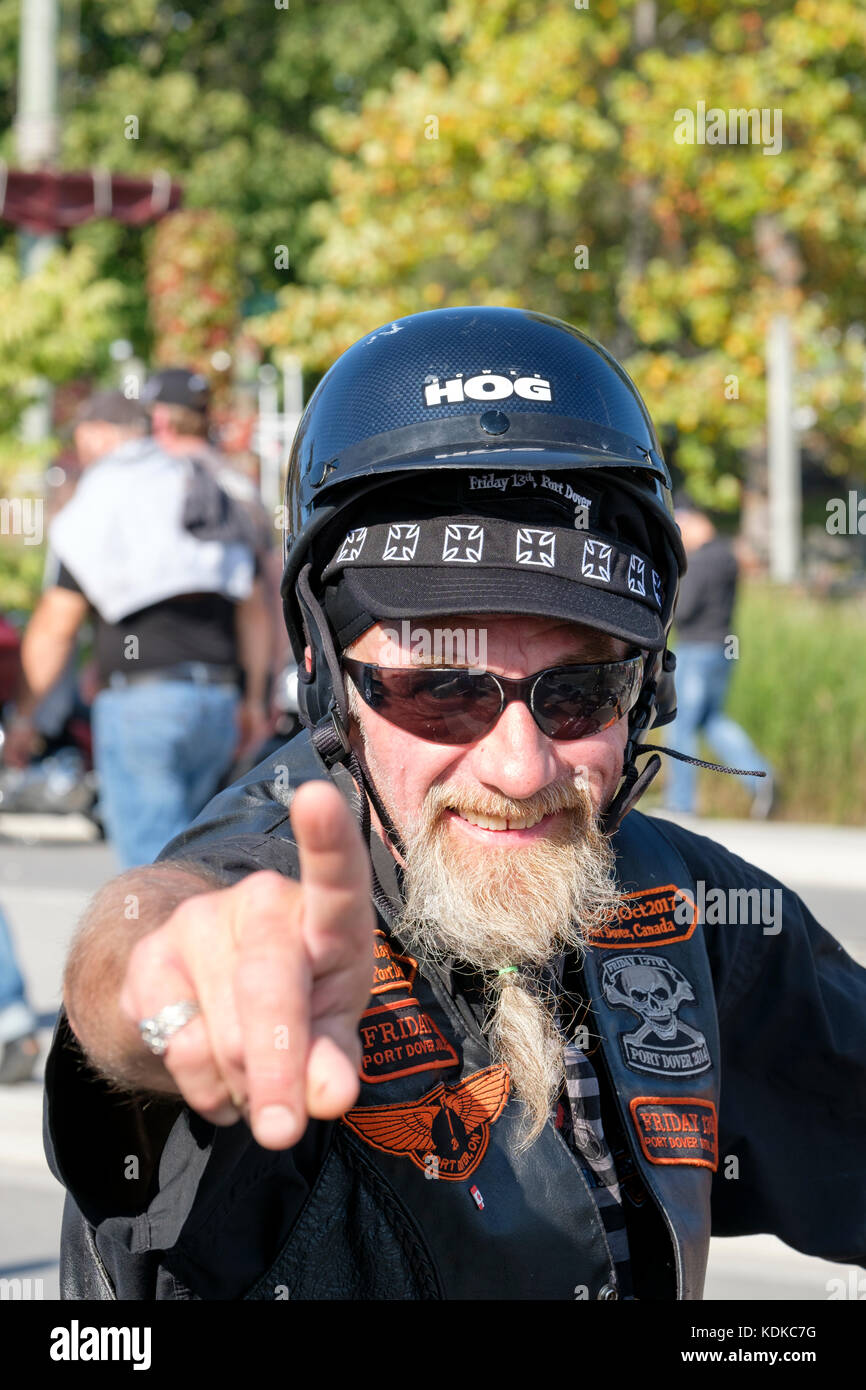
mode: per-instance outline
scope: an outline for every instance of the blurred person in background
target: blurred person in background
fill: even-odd
[[[214,445],[211,423],[211,392],[207,378],[182,367],[169,367],[153,373],[144,387],[142,399],[150,414],[152,435],[167,453],[191,459],[200,488],[202,468],[208,470],[223,491],[243,508],[249,516],[252,528],[251,538],[256,550],[265,599],[272,620],[270,676],[276,676],[290,661],[290,649],[284,626],[280,588],[282,565],[280,549],[274,542],[274,524],[252,480],[232,464],[231,460]],[[241,715],[251,721],[251,741],[255,742],[254,711],[247,707]],[[207,514],[207,503],[199,500],[202,515],[197,518],[201,526]]]
[[[676,728],[677,746],[688,756],[698,757],[698,736],[702,733],[716,756],[732,766],[766,771],[766,778],[750,777],[746,782],[752,797],[752,816],[766,819],[774,802],[774,780],[771,768],[755,747],[745,730],[723,712],[734,665],[725,651],[736,597],[738,565],[731,543],[717,531],[712,521],[685,493],[677,496],[675,511],[689,565],[681,583],[675,617],[677,635],[676,654],[677,705]],[[667,809],[677,814],[695,814],[697,809],[697,770],[693,764],[677,761],[667,765]]]
[[[37,1022],[36,1016],[28,1001],[25,983],[16,957],[9,924],[0,908],[0,1085],[12,1084],[29,1079],[33,1073],[39,1049],[36,1036]]]
[[[29,1079],[33,1072],[38,1054],[36,1034],[37,1020],[27,998],[26,987],[16,956],[8,920],[0,907],[0,1084],[10,1084]],[[8,703],[16,690],[20,678],[19,641],[17,629],[0,613],[0,703],[3,707],[3,728],[0,746],[6,755],[7,727],[14,723],[14,713]]]
[[[262,739],[267,729],[267,678],[271,665],[272,631],[252,518],[215,480],[147,434],[148,416],[142,405],[115,391],[101,391],[84,404],[77,417],[75,441],[84,472],[75,495],[51,523],[50,544],[59,564],[56,582],[45,590],[27,628],[21,653],[25,685],[17,710],[18,728],[62,673],[85,617],[94,613],[96,659],[103,686],[92,705],[94,760],[99,779],[100,814],[124,868],[149,863],[168,840],[191,821],[213,793],[232,759]]]

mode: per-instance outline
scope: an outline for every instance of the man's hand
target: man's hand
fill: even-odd
[[[162,1062],[188,1105],[216,1125],[234,1124],[243,1114],[259,1143],[269,1149],[284,1149],[300,1140],[309,1117],[334,1120],[353,1105],[358,1096],[361,1053],[357,1024],[369,998],[372,977],[374,916],[368,851],[343,796],[327,782],[311,782],[298,789],[289,813],[300,855],[300,883],[268,871],[254,873],[230,888],[194,895],[180,904],[162,925],[137,941],[130,956],[120,997],[121,1014],[138,1035],[138,1022],[179,1000],[196,999],[202,1012],[170,1039]]]
[[[234,754],[236,760],[256,752],[273,732],[273,721],[264,703],[257,701],[249,701],[244,699],[238,704],[237,717],[238,736]]]
[[[41,744],[41,738],[31,719],[25,716],[14,715],[3,724],[2,761],[9,767],[21,769],[26,768],[32,760]]]

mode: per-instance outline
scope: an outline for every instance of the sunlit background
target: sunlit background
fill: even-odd
[[[866,7],[842,0],[450,0],[228,0],[179,8],[166,0],[0,0],[0,614],[19,632],[38,598],[45,570],[45,540],[26,528],[37,502],[47,519],[70,494],[78,473],[68,425],[78,403],[98,384],[136,396],[151,366],[184,363],[211,378],[219,443],[257,482],[277,525],[282,468],[303,401],[339,351],[379,325],[422,308],[477,303],[520,305],[557,316],[588,330],[623,362],[643,391],[676,479],[735,541],[744,577],[733,625],[739,648],[729,709],[780,772],[775,819],[799,827],[784,861],[827,843],[813,901],[835,886],[861,921],[863,883],[845,879],[838,841],[811,840],[803,825],[866,826]],[[753,1297],[826,1297],[827,1268],[758,1249]],[[728,820],[744,814],[749,800],[737,780],[703,775],[701,812]],[[726,1298],[748,1287],[741,1265],[715,1263],[710,1288]],[[5,899],[23,922],[48,920],[19,890],[7,865]],[[730,141],[729,111],[766,113],[732,128],[750,139]]]

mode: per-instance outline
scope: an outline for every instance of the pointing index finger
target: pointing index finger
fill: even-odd
[[[345,943],[347,937],[354,944],[370,933],[375,923],[371,903],[371,875],[368,851],[345,798],[332,784],[316,781],[302,784],[291,801],[290,816],[299,854],[302,887],[304,892],[304,929],[314,961],[319,951],[336,944],[335,935]]]

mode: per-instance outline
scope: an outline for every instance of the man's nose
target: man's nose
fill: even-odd
[[[471,770],[479,781],[504,795],[517,799],[527,798],[537,793],[556,779],[559,773],[552,742],[537,726],[529,709],[524,703],[515,700],[506,705],[495,726],[473,746],[470,764]]]

